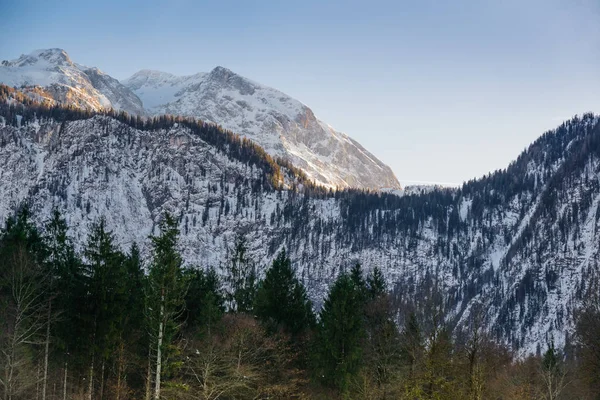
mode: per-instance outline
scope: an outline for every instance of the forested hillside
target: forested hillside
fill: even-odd
[[[4,399],[124,399],[359,398],[454,399],[458,398],[555,399],[595,399],[598,393],[600,308],[597,296],[580,308],[576,333],[577,346],[561,352],[551,341],[543,355],[519,359],[487,334],[481,317],[486,310],[478,308],[461,332],[448,325],[443,295],[435,285],[423,294],[424,302],[399,305],[389,293],[381,270],[376,267],[366,276],[359,263],[332,281],[325,300],[316,316],[303,284],[297,279],[286,251],[282,249],[260,280],[243,236],[237,236],[231,257],[226,263],[224,280],[212,269],[185,267],[179,251],[177,221],[167,214],[161,219],[157,235],[151,237],[151,254],[145,266],[136,243],[126,251],[120,250],[102,218],[92,225],[81,254],[76,253],[66,222],[56,210],[40,231],[35,227],[28,209],[23,207],[14,217],[9,218],[0,237],[0,361],[0,383]],[[398,314],[404,315],[403,324],[397,325]]]

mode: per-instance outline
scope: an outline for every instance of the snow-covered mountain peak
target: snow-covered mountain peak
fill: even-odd
[[[74,64],[65,50],[58,48],[52,48],[50,49],[42,49],[36,50],[28,54],[23,54],[17,59],[10,61],[6,61],[2,63],[3,66],[22,67],[34,65],[42,63],[47,65],[44,66],[71,66]]]
[[[133,90],[138,89],[143,86],[150,86],[167,85],[174,82],[179,78],[174,75],[166,72],[148,69],[144,69],[137,72],[128,79],[123,82],[126,86]]]
[[[3,61],[0,66],[0,82],[10,86],[21,87],[27,87],[38,86],[43,87],[46,94],[50,100],[60,103],[97,111],[112,108],[125,111],[131,114],[143,114],[144,110],[140,99],[130,90],[124,86],[120,82],[94,67],[89,67],[73,62],[65,50],[58,48],[36,50],[11,61]]]
[[[310,178],[321,184],[332,187],[352,187],[374,189],[385,187],[401,188],[391,169],[346,135],[336,131],[327,124],[319,120],[308,106],[278,90],[266,86],[242,76],[222,66],[216,66],[210,72],[178,77],[165,72],[142,70],[122,82],[142,99],[148,114],[169,114],[195,117],[214,122],[259,144],[271,155],[286,158],[305,171]]]

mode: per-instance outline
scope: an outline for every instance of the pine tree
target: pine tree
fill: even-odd
[[[90,359],[88,387],[88,398],[92,398],[95,386],[94,381],[96,364],[100,361],[100,397],[102,397],[104,388],[105,366],[118,347],[119,338],[122,336],[120,320],[127,307],[126,285],[127,275],[124,268],[124,256],[115,245],[112,233],[106,229],[106,221],[102,218],[97,222],[93,224],[84,253],[86,258],[86,270],[88,301],[88,326],[90,349],[89,348]]]
[[[417,372],[418,364],[422,361],[424,349],[424,341],[422,331],[415,312],[411,312],[408,317],[404,328],[401,335],[401,353],[403,358],[409,369],[409,378],[414,378]]]
[[[183,273],[187,288],[185,299],[185,310],[183,318],[187,325],[187,330],[197,330],[210,335],[213,327],[221,318],[225,310],[223,296],[221,292],[221,285],[218,277],[214,269],[210,269],[206,272],[196,268],[187,268]]]
[[[367,278],[366,284],[368,288],[368,291],[370,299],[375,299],[381,296],[386,294],[387,288],[383,274],[380,268],[375,267],[371,273]]]
[[[143,328],[144,322],[144,285],[145,279],[139,249],[136,243],[133,243],[123,262],[124,266],[123,271],[125,275],[125,295],[121,300],[122,311],[118,323],[118,330],[119,334],[117,344],[117,348],[114,361],[115,365],[116,380],[114,398],[118,400],[127,393],[128,365],[132,359],[136,358],[135,354],[143,351],[142,341],[145,332]]]
[[[362,367],[362,352],[361,343],[365,335],[363,312],[363,293],[350,276],[341,274],[331,288],[320,315],[320,319],[318,327],[317,348],[317,363],[319,376],[329,385],[336,387],[342,392],[346,392],[349,388],[352,378],[356,376]]]
[[[314,323],[314,316],[312,312],[312,306],[306,294],[305,288],[296,277],[292,269],[290,260],[287,256],[285,250],[282,250],[273,262],[271,267],[266,273],[265,279],[260,283],[257,292],[254,311],[256,315],[271,333],[281,330],[292,335],[297,335],[311,328]]]
[[[48,285],[50,293],[48,297],[47,323],[44,356],[44,371],[42,383],[42,399],[46,398],[51,339],[53,342],[53,350],[59,353],[54,357],[62,362],[65,377],[68,376],[69,354],[74,353],[78,345],[77,340],[83,336],[78,330],[81,325],[80,307],[85,300],[84,284],[82,270],[82,264],[75,252],[71,239],[68,235],[68,226],[58,210],[54,210],[50,219],[45,227],[44,241],[47,249],[46,268],[49,276]],[[64,395],[67,390],[65,378],[62,390]]]
[[[182,260],[177,248],[178,237],[179,233],[176,221],[166,213],[160,224],[160,235],[150,237],[153,251],[148,280],[147,315],[151,338],[151,349],[154,349],[155,353],[151,353],[154,366],[154,383],[153,398],[156,400],[160,399],[162,373],[165,366],[166,354],[175,335],[179,329],[178,318],[183,311],[184,305],[185,290],[182,272]]]
[[[256,293],[257,280],[256,269],[253,261],[249,258],[248,254],[247,241],[243,235],[238,235],[235,241],[235,245],[233,255],[227,268],[228,272],[227,276],[229,287],[227,294],[228,306],[231,311],[242,312],[251,312],[252,310]]]
[[[400,333],[394,319],[393,308],[388,294],[387,296],[385,281],[379,268],[375,267],[366,279],[367,293],[367,301],[365,307],[366,340],[364,346],[367,369],[380,389],[391,382],[393,374],[399,369],[401,358]]]
[[[362,268],[361,264],[357,262],[351,269],[350,274],[350,278],[358,292],[363,305],[361,309],[363,308],[369,298],[369,292],[367,282],[364,277]]]

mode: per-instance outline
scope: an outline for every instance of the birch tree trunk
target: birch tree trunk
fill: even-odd
[[[150,400],[151,398],[151,392],[152,364],[152,359],[151,355],[152,347],[151,341],[149,345],[148,358],[148,364],[146,380],[145,400]]]
[[[65,362],[64,374],[63,389],[63,400],[66,400],[67,396],[67,386],[68,368],[68,362]]]
[[[117,379],[116,396],[116,400],[120,400],[122,380],[123,371],[124,367],[124,345],[122,339],[120,339],[119,352],[118,362],[117,369]]]
[[[92,357],[92,360],[89,372],[88,392],[88,400],[92,400],[93,398],[93,386],[94,366],[94,357]]]
[[[160,398],[161,375],[162,363],[162,344],[164,332],[164,291],[161,297],[161,301],[159,319],[159,324],[157,346],[157,356],[155,378],[155,383],[154,400],[159,400]]]
[[[99,400],[103,400],[104,382],[105,364],[104,358],[102,361],[101,368],[101,380]]]
[[[52,301],[51,298],[48,302],[48,310],[47,319],[45,347],[44,362],[44,368],[42,386],[42,400],[46,400],[47,384],[48,371],[49,357],[49,351],[50,335],[51,329],[50,327],[51,317]]]

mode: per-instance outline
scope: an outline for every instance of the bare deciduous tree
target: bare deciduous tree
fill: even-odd
[[[34,360],[34,347],[44,343],[43,332],[47,321],[43,271],[35,260],[28,252],[25,245],[18,244],[9,253],[8,259],[0,260],[0,288],[4,293],[0,307],[0,361],[0,384],[3,388],[4,400],[12,400],[22,396],[36,384],[36,378]]]

